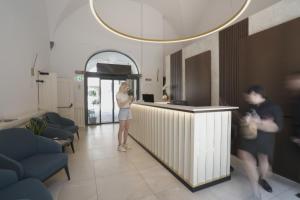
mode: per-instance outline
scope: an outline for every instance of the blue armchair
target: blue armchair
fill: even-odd
[[[18,180],[17,174],[13,171],[12,170],[8,170],[0,169],[0,198],[4,200],[14,200],[18,199],[37,200],[53,200],[52,196],[42,183],[38,180],[30,178],[19,181]]]
[[[14,128],[10,129],[7,129],[0,131],[0,168],[5,169],[10,169],[15,171],[20,179],[27,178],[35,178],[43,181],[47,179],[62,169],[65,169],[68,178],[70,181],[70,177],[68,167],[68,158],[66,153],[62,153],[62,149],[61,145],[50,139],[43,137],[39,136],[35,136],[32,132],[26,129],[18,128]]]
[[[75,122],[69,119],[61,117],[59,114],[53,112],[49,112],[45,114],[45,118],[48,124],[48,126],[57,128],[62,129],[66,131],[68,131],[74,134],[76,133],[79,140],[79,137],[78,126],[75,125]]]
[[[71,143],[70,143],[73,153],[75,152],[74,148],[73,139],[74,141],[74,136],[71,132],[56,128],[52,127],[48,127],[42,132],[41,136],[46,137],[51,139],[64,140],[70,139]]]

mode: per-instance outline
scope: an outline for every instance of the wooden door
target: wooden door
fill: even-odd
[[[211,51],[206,51],[208,52],[205,52],[189,58],[185,60],[185,76],[186,100],[189,106],[210,106],[211,104]]]

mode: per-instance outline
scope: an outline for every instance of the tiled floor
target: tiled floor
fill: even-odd
[[[125,153],[116,152],[118,125],[102,125],[104,126],[90,127],[80,131],[81,136],[80,141],[76,140],[76,154],[73,154],[69,150],[69,165],[71,176],[71,181],[67,181],[64,171],[62,171],[47,181],[46,184],[52,193],[55,200],[220,200],[252,200],[251,189],[247,179],[239,166],[239,162],[234,158],[232,158],[232,165],[236,168],[232,175],[232,180],[192,194],[189,190],[188,190],[164,168],[137,144],[132,140],[129,141],[133,149]],[[275,175],[269,180],[274,190],[272,194],[262,191],[263,195],[263,199],[284,200],[296,200],[295,193],[300,191],[300,185]]]

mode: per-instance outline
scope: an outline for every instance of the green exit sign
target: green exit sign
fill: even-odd
[[[84,76],[82,75],[76,75],[75,78],[75,80],[80,82],[84,80]]]

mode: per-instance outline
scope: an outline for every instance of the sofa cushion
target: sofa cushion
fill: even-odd
[[[0,170],[0,189],[8,186],[9,185],[16,183],[18,180],[18,178],[16,172],[11,170],[1,169]]]
[[[67,166],[68,160],[67,154],[63,153],[57,153],[55,154],[38,154],[20,161],[24,169],[24,178],[29,177],[36,178],[42,181],[43,181],[51,175],[66,166]]]
[[[1,199],[6,200],[26,199],[35,200],[51,200],[53,199],[50,193],[49,192],[41,182],[35,179],[26,179],[13,184],[8,186],[0,190],[0,195]]]
[[[20,128],[10,128],[12,129],[8,129],[2,130],[0,132],[0,153],[6,156],[15,160],[19,161],[32,155],[37,151],[37,141],[35,137],[32,132],[26,129]]]

